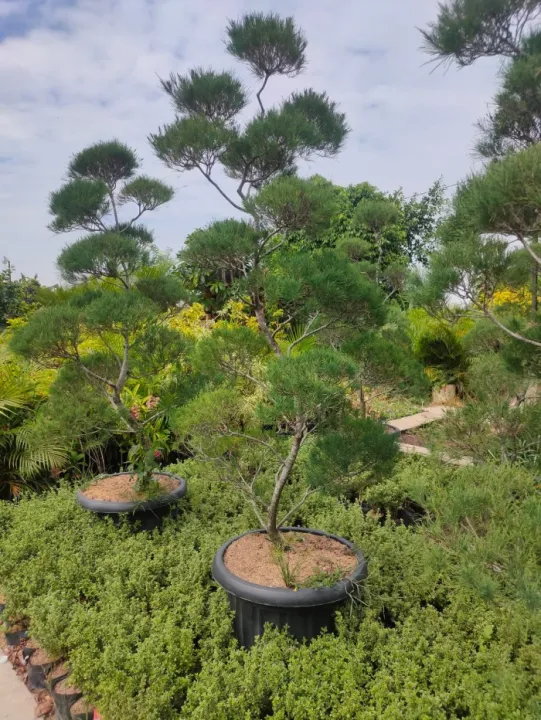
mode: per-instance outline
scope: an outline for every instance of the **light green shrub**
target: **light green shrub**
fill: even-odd
[[[540,528],[541,498],[532,475],[510,467],[453,468],[413,458],[403,460],[388,483],[427,507],[429,520],[411,529],[365,516],[359,504],[317,494],[309,499],[298,520],[304,524],[348,536],[364,550],[369,562],[369,573],[360,602],[347,604],[339,616],[337,636],[324,635],[306,646],[271,628],[250,651],[239,649],[231,635],[231,617],[225,595],[210,579],[212,554],[226,538],[257,524],[231,486],[215,481],[209,466],[190,461],[177,469],[189,478],[189,492],[178,519],[169,521],[162,533],[132,535],[127,529],[99,520],[76,506],[71,488],[24,499],[15,506],[0,506],[0,587],[8,598],[8,614],[29,617],[31,632],[50,652],[67,655],[77,681],[107,720],[230,720],[266,718],[285,720],[381,720],[474,718],[478,720],[538,720],[541,711]]]

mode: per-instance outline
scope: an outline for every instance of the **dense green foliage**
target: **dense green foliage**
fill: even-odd
[[[231,620],[224,592],[215,592],[208,572],[213,554],[222,541],[255,523],[234,491],[215,482],[206,465],[183,464],[191,488],[179,519],[169,523],[162,534],[133,534],[99,521],[76,506],[70,489],[23,500],[17,506],[0,505],[0,585],[9,598],[7,613],[30,619],[31,632],[51,653],[68,654],[77,681],[106,718],[138,720],[272,718],[359,720],[474,717],[489,720],[534,720],[539,716],[541,657],[539,616],[541,589],[538,566],[540,497],[531,477],[521,470],[490,467],[459,470],[406,461],[390,481],[399,492],[421,500],[432,516],[420,527],[407,528],[365,517],[357,504],[345,505],[331,498],[313,496],[298,516],[302,523],[350,536],[369,558],[369,575],[362,603],[345,607],[337,637],[324,635],[305,647],[270,629],[251,651],[239,650],[231,637]]]

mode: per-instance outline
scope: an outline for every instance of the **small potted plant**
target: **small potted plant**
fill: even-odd
[[[135,513],[138,518],[154,517],[159,509],[167,508],[186,493],[185,480],[160,471],[156,462],[163,447],[166,403],[150,394],[144,403],[133,400],[136,389],[158,383],[164,368],[179,369],[186,346],[185,338],[167,325],[170,315],[183,302],[184,292],[166,260],[158,254],[149,231],[135,222],[146,212],[154,210],[173,197],[173,189],[144,175],[133,176],[139,163],[133,151],[117,141],[92,146],[74,156],[69,165],[68,182],[51,196],[52,228],[58,232],[84,228],[88,234],[64,248],[57,261],[63,277],[72,287],[55,294],[51,303],[39,310],[13,335],[12,346],[16,352],[59,370],[53,391],[70,403],[81,397],[80,388],[101,398],[96,423],[111,427],[111,435],[126,437],[131,447],[128,471],[96,478],[77,497],[82,506],[96,513],[112,515]],[[121,220],[120,208],[132,203],[137,207],[131,219]]]

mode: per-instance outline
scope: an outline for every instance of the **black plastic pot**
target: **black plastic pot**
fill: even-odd
[[[30,690],[34,690],[47,689],[47,676],[55,664],[52,662],[44,664],[32,664],[31,658],[35,652],[35,648],[24,648],[22,652],[23,657],[27,663],[27,684]]]
[[[163,519],[174,512],[177,501],[187,493],[187,485],[185,480],[173,474],[160,471],[157,475],[165,475],[178,481],[178,488],[165,495],[144,501],[118,502],[88,499],[81,489],[77,491],[77,501],[84,508],[98,515],[107,516],[115,520],[127,518],[140,530],[151,530],[161,526]],[[123,473],[117,473],[109,476],[114,477]]]
[[[301,528],[282,528],[280,532],[301,532],[328,537],[345,545],[355,553],[358,559],[357,567],[343,580],[329,587],[292,589],[267,587],[248,582],[231,573],[227,568],[224,561],[225,554],[229,546],[244,535],[265,532],[264,530],[254,530],[231,539],[221,546],[214,558],[212,569],[213,578],[227,591],[230,604],[235,613],[234,626],[235,634],[240,644],[247,648],[252,646],[257,636],[263,634],[265,623],[269,623],[279,628],[288,627],[289,633],[299,640],[311,640],[326,629],[330,632],[335,631],[334,615],[337,608],[356,591],[358,584],[366,578],[367,564],[363,554],[351,543],[344,538],[317,530]]]
[[[19,631],[11,632],[6,632],[5,635],[6,642],[8,646],[16,646],[20,644],[22,640],[26,640],[28,636],[26,630]]]
[[[55,689],[60,682],[68,677],[68,675],[63,675],[55,679],[51,684],[50,692],[55,705],[55,720],[72,720],[71,707],[84,695],[79,691],[68,693],[59,693]]]

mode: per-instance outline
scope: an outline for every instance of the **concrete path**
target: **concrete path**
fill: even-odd
[[[17,676],[10,663],[0,649],[0,720],[34,720],[35,716],[36,704],[31,694],[25,685]]]
[[[465,456],[460,458],[454,458],[445,453],[440,453],[439,457],[442,462],[459,466],[470,466],[474,464],[473,458]],[[404,443],[399,443],[400,452],[412,454],[420,454],[426,456],[428,456],[432,454],[428,448]]]
[[[392,427],[401,432],[404,432],[416,429],[427,424],[441,419],[449,409],[449,406],[437,405],[428,407],[420,413],[389,421],[387,424]]]

